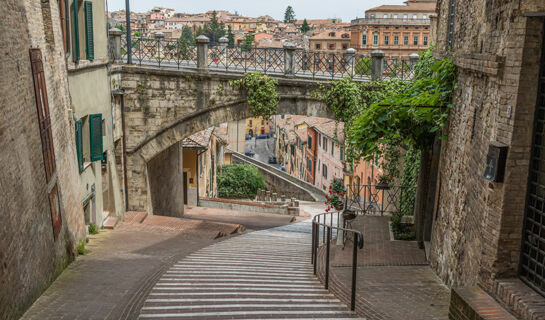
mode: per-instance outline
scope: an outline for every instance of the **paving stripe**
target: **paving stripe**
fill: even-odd
[[[232,238],[202,249],[177,262],[168,269],[156,283],[140,311],[140,318],[226,319],[273,318],[285,320],[292,318],[301,319],[344,320],[357,318],[356,314],[348,310],[345,305],[332,294],[327,291],[314,275],[310,260],[310,223],[304,222],[272,229],[253,232]]]

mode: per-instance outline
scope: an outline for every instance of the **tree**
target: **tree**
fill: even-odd
[[[251,51],[252,45],[255,39],[254,36],[253,32],[251,32],[247,34],[241,46],[242,51],[246,51],[247,52]]]
[[[218,43],[219,39],[225,35],[225,26],[223,22],[220,23],[218,20],[216,11],[212,11],[212,16],[209,22],[205,23],[203,30],[203,34],[209,38],[211,46],[216,45]]]
[[[234,34],[233,34],[231,26],[228,26],[227,34],[228,42],[228,47],[230,48],[234,48],[235,44]]]
[[[287,23],[291,23],[295,22],[295,14],[293,8],[290,6],[288,6],[285,11],[284,18],[284,22]]]
[[[188,60],[190,57],[190,51],[189,47],[194,46],[195,44],[195,37],[194,37],[190,27],[188,26],[184,26],[182,30],[182,33],[179,39],[178,44],[180,58],[184,60]]]
[[[257,168],[251,165],[245,164],[233,164],[231,165],[224,165],[220,173],[217,178],[218,190],[219,196],[223,198],[253,198],[256,196],[258,189],[265,189],[265,185],[263,176],[259,172]]]
[[[310,29],[310,27],[306,19],[307,18],[305,18],[302,25],[300,29],[302,33],[305,33],[309,31]]]
[[[122,32],[126,32],[124,26],[122,24],[118,24],[114,27],[116,28],[122,31]]]

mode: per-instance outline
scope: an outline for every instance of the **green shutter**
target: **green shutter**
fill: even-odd
[[[73,57],[75,62],[78,62],[80,59],[79,35],[78,11],[78,0],[73,0],[73,9],[74,29],[74,52],[75,50]]]
[[[102,128],[102,114],[89,114],[90,128],[90,157],[92,161],[102,160],[103,149]]]
[[[82,124],[82,119],[75,121],[76,146],[77,158],[78,162],[79,172],[83,171],[83,162],[84,164],[83,155],[83,145]]]
[[[93,19],[92,2],[86,0],[84,3],[85,22],[86,44],[86,52],[87,60],[94,60],[94,47],[93,24]]]

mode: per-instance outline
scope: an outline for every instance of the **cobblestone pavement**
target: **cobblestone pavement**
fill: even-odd
[[[181,319],[347,319],[358,317],[323,287],[313,274],[310,262],[310,220],[289,225],[246,234],[209,246],[189,255],[175,264],[165,272],[153,288],[140,313],[140,318]]]
[[[207,216],[208,221],[155,216],[149,217],[142,224],[129,213],[127,219],[114,230],[103,230],[97,235],[89,236],[90,241],[87,246],[91,253],[81,256],[64,271],[24,315],[21,319],[131,319],[135,318],[151,288],[164,271],[178,260],[190,253],[207,246],[232,237],[229,233],[238,231],[239,225],[247,221],[255,228],[269,228],[289,223],[290,217],[265,214],[232,213],[233,217],[237,217],[235,224],[224,223],[229,212],[224,211],[223,215],[217,218],[221,223],[216,222],[212,213]],[[215,239],[220,232],[229,236]],[[257,226],[254,220],[259,220],[261,224]]]

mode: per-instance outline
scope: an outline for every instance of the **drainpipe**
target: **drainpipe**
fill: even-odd
[[[126,211],[130,210],[129,209],[128,185],[127,178],[127,162],[126,141],[125,123],[124,104],[124,95],[122,95],[121,98],[121,112],[122,128],[122,132],[123,154],[123,167],[124,181],[125,197]]]

